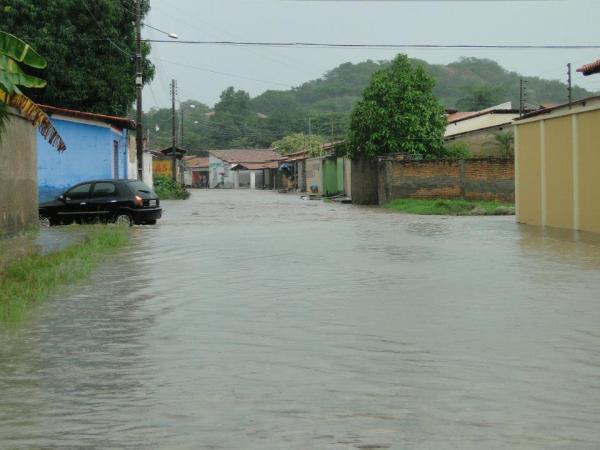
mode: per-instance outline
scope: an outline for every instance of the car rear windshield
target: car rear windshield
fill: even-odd
[[[131,181],[130,183],[129,181],[129,186],[135,191],[147,194],[155,195],[155,194],[151,188],[147,186],[144,182],[140,181]]]

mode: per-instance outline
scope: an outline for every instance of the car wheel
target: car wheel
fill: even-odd
[[[40,215],[39,218],[39,223],[40,227],[46,228],[51,226],[52,225],[51,221],[49,217],[45,215]]]
[[[119,213],[115,218],[114,222],[118,225],[127,225],[131,226],[132,224],[132,220],[130,215],[125,213]]]

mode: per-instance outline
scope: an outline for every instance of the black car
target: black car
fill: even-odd
[[[157,195],[143,181],[133,180],[110,179],[84,182],[76,185],[53,201],[40,204],[39,209],[40,223],[44,226],[74,223],[113,222],[131,224],[146,224],[153,225],[163,215]]]

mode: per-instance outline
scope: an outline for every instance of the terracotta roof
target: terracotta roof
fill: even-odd
[[[236,149],[234,150],[211,150],[209,153],[222,160],[229,163],[262,163],[282,160],[286,158],[270,149]]]
[[[187,166],[191,168],[208,168],[209,166],[209,159],[210,158],[206,157],[186,156],[188,157],[184,157],[184,161],[185,161]]]
[[[231,170],[250,170],[273,169],[278,169],[279,163],[274,161],[273,162],[255,163],[237,163]]]
[[[448,123],[451,123],[467,117],[471,115],[475,114],[475,112],[455,112],[453,113],[448,115],[447,117]]]
[[[85,112],[45,105],[39,105],[44,112],[51,115],[59,115],[93,121],[101,122],[110,124],[120,128],[136,129],[136,122],[128,118],[108,115]]]
[[[594,74],[600,73],[600,59],[592,63],[588,64],[587,64],[577,69],[577,72],[583,73],[584,76],[588,76]]]

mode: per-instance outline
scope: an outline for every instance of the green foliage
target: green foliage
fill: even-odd
[[[318,135],[308,135],[301,133],[294,133],[272,143],[271,147],[275,151],[283,155],[303,151],[309,151],[311,156],[322,156],[323,152],[322,146],[326,143],[326,140],[322,137]]]
[[[440,156],[447,159],[469,159],[472,155],[471,151],[468,145],[464,142],[459,141],[457,142],[447,143],[445,144],[443,154]]]
[[[514,205],[493,201],[470,201],[459,199],[415,199],[403,198],[392,201],[383,207],[395,211],[412,214],[427,215],[454,215],[458,216],[467,215],[503,215],[512,214]]]
[[[352,113],[349,136],[349,156],[372,158],[380,154],[395,153],[404,153],[418,158],[441,153],[443,147],[443,137],[446,125],[444,110],[433,93],[434,79],[426,73],[422,66],[413,67],[409,59],[404,55],[399,55],[390,66],[374,74],[370,86],[366,89],[362,100],[358,102]]]
[[[484,144],[484,147],[490,150],[495,156],[499,156],[507,158],[510,158],[514,156],[514,134],[510,132],[500,132],[496,133],[492,139]]]
[[[43,76],[49,85],[42,91],[25,90],[26,94],[37,103],[46,104],[105,114],[126,115],[136,96],[136,90],[133,77],[135,62],[124,53],[135,54],[134,4],[129,0],[41,0],[33,2],[29,0],[3,0],[0,27],[20,36],[25,36],[50,63]],[[151,49],[147,45],[143,46],[145,83],[151,81],[154,74],[154,67],[147,58]],[[143,8],[146,13],[149,9],[149,0],[146,0]]]
[[[347,138],[351,111],[369,84],[374,73],[391,65],[389,61],[368,61],[356,64],[346,63],[326,73],[322,78],[305,83],[293,89],[280,91],[270,90],[249,100],[246,94],[231,88],[225,91],[218,108],[218,114],[205,115],[211,110],[203,104],[203,114],[187,109],[184,113],[185,140],[183,144],[191,154],[202,154],[204,150],[215,148],[231,148],[235,147],[264,148],[288,135],[296,133],[308,133],[308,119],[311,118],[312,134],[324,136],[330,141],[339,141]],[[434,65],[416,60],[410,60],[412,66],[420,65],[437,80],[433,92],[444,107],[453,108],[460,104],[466,109],[476,109],[509,101],[516,105],[519,101],[519,74],[506,71],[494,61],[472,58],[466,58],[448,65]],[[566,102],[566,89],[562,82],[528,77],[528,97],[531,104]],[[170,145],[171,138],[170,109],[149,111],[146,120],[147,126],[151,133],[152,148],[163,148]],[[577,87],[573,91],[576,99],[592,95],[592,93]],[[154,132],[156,123],[161,127],[159,132]]]
[[[161,200],[180,200],[187,199],[190,195],[189,191],[187,191],[184,187],[177,183],[170,177],[162,175],[154,175],[154,189],[156,193]]]
[[[496,86],[482,85],[475,85],[467,88],[468,94],[456,102],[456,106],[459,111],[479,111],[502,103],[506,101],[502,88]]]
[[[92,271],[102,260],[104,256],[113,252],[127,244],[129,237],[128,227],[112,226],[97,226],[76,227],[79,231],[84,229],[87,234],[84,240],[61,251],[49,254],[42,254],[36,253],[19,259],[8,264],[0,275],[0,322],[15,322],[23,318],[28,308],[60,290],[63,286],[76,282],[88,276]]]

